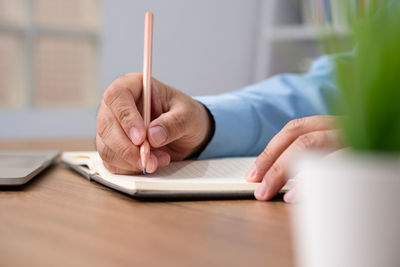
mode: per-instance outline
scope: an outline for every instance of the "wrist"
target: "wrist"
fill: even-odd
[[[205,130],[202,136],[200,144],[197,146],[188,158],[197,158],[203,151],[207,146],[211,140],[214,135],[215,131],[215,121],[213,116],[210,111],[206,106],[201,103],[197,101],[195,101],[197,106],[199,107],[201,120],[201,121],[205,122],[200,124],[205,125],[203,129]]]

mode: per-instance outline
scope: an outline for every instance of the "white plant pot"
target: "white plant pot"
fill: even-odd
[[[344,153],[326,157],[321,160],[321,154],[309,153],[298,163],[296,170],[301,172],[296,176],[298,181],[297,190],[299,201],[294,208],[293,226],[295,237],[295,248],[298,266],[305,267],[353,267],[400,266],[400,161],[398,156],[368,155],[348,151]]]

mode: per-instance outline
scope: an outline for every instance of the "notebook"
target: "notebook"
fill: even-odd
[[[89,179],[137,198],[211,198],[215,199],[222,198],[253,198],[253,194],[258,184],[246,182],[244,178],[246,173],[255,161],[255,157],[228,158],[205,160],[191,160],[176,162],[172,162],[169,166],[159,169],[154,174],[138,175],[118,175],[110,173],[104,166],[98,153],[93,151],[86,152],[64,152],[62,155],[62,161],[74,170]],[[283,192],[288,190],[291,184],[290,181],[282,190]]]

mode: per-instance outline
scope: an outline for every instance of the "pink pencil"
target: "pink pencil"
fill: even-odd
[[[148,125],[150,124],[151,116],[151,89],[152,49],[153,23],[153,14],[150,12],[146,12],[145,17],[144,40],[144,46],[143,69],[143,114],[144,124],[147,132]],[[147,164],[150,154],[150,146],[146,138],[140,149],[140,153],[143,170],[143,174],[146,174],[146,168]]]

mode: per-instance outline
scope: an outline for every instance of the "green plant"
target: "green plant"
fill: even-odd
[[[341,93],[341,97],[337,106],[340,113],[344,115],[341,124],[344,138],[348,145],[357,150],[390,151],[400,151],[400,5],[395,1],[380,9],[372,15],[362,19],[352,21],[352,29],[355,46],[353,60],[343,60],[339,58],[336,62],[336,74]]]

